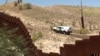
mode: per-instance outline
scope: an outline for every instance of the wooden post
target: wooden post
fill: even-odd
[[[85,28],[84,23],[83,11],[82,0],[81,1],[81,25],[83,29]]]
[[[8,2],[8,0],[6,0],[5,3],[6,5]]]
[[[18,0],[18,3],[22,3],[22,0]]]

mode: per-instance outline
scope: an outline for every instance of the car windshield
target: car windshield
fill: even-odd
[[[69,28],[69,31],[72,31],[72,28]]]
[[[58,28],[60,31],[62,27],[58,27]]]

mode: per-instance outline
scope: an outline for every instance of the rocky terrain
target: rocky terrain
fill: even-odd
[[[41,7],[33,5],[32,8],[33,9],[29,9],[19,10],[18,7],[14,6],[13,3],[8,4],[2,5],[0,7],[0,11],[1,11],[13,16],[19,17],[24,24],[27,28],[30,33],[31,36],[33,40],[33,42],[37,47],[39,49],[43,51],[44,52],[48,53],[52,52],[59,53],[59,48],[64,46],[62,45],[65,44],[75,44],[76,39],[77,40],[81,40],[88,37],[86,36],[89,34],[85,34],[85,36],[81,35],[84,36],[80,38],[80,36],[77,32],[80,30],[81,26],[80,17],[81,17],[80,12],[80,7],[78,6],[66,6],[60,5],[45,7]],[[98,31],[100,27],[99,23],[100,19],[99,13],[100,15],[100,10],[99,10],[100,8],[84,7],[84,12],[83,10],[84,14],[85,26],[89,31],[91,27],[92,31],[92,34],[94,34],[98,33]],[[70,26],[74,28],[72,29],[76,31],[71,35],[66,35],[58,33],[56,33],[50,29],[54,26],[58,26],[61,25]],[[89,33],[91,32],[90,30]],[[38,38],[35,38],[36,37]]]

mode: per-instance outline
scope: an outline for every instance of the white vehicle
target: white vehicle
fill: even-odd
[[[71,31],[72,33],[72,28],[69,26],[60,26],[56,27],[53,27],[53,30],[56,32],[62,33],[70,35]]]

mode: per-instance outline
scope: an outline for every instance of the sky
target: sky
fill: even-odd
[[[23,0],[24,3],[32,3],[34,5],[42,6],[46,6],[59,5],[80,5],[80,2],[81,0],[27,0]],[[81,1],[83,1],[83,6],[87,6],[100,7],[100,0],[83,0]],[[0,4],[2,4],[7,0],[0,0]],[[14,0],[10,0],[8,1],[12,1]]]

